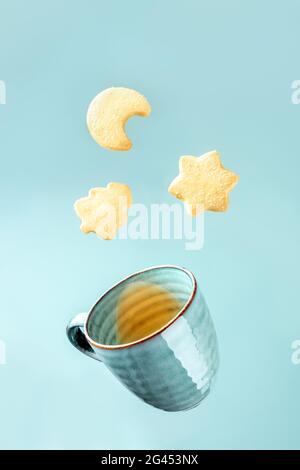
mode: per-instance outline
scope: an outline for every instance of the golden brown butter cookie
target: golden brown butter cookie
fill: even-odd
[[[113,150],[128,150],[133,146],[130,140],[127,136],[124,129],[126,123],[129,118],[135,115],[144,116],[148,116],[151,111],[151,107],[146,98],[136,91],[128,88],[120,87],[113,87],[105,90],[98,94],[92,101],[89,106],[87,114],[87,125],[91,135],[100,146]]]
[[[238,176],[234,173],[224,168],[221,163],[218,151],[211,151],[199,157],[191,156],[181,156],[179,164],[179,175],[173,180],[168,189],[171,194],[184,202],[188,212],[191,216],[195,216],[204,210],[215,211],[226,211],[228,207],[228,195],[230,191],[236,184],[238,180]]]
[[[124,184],[112,182],[108,184],[106,188],[96,188],[90,189],[88,196],[77,200],[74,205],[74,209],[82,222],[80,228],[82,232],[87,233],[94,232],[103,239],[110,240],[114,238],[119,227],[123,225],[127,222],[128,214],[128,210],[132,202],[132,197],[130,187]]]

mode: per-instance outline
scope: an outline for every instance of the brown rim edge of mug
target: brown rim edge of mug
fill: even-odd
[[[100,297],[92,307],[89,312],[84,325],[84,333],[89,343],[95,347],[99,349],[114,350],[125,349],[144,342],[158,335],[164,331],[176,321],[179,317],[183,315],[188,308],[192,302],[196,294],[197,288],[197,282],[192,272],[185,268],[181,267],[177,265],[159,265],[143,269],[132,274],[124,278],[110,288],[103,294]],[[128,343],[113,345],[108,345],[99,343],[93,340],[89,335],[87,330],[88,322],[92,313],[94,309],[103,299],[110,292],[115,288],[127,280],[139,275],[145,272],[162,268],[172,268],[186,273],[190,278],[193,284],[191,293],[188,299],[182,308],[173,318],[162,327],[150,334],[135,341]]]

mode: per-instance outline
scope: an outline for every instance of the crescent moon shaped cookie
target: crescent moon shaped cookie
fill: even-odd
[[[89,106],[87,113],[87,125],[90,133],[94,140],[101,146],[113,150],[128,150],[132,147],[132,143],[126,134],[124,128],[126,123],[129,118],[135,115],[142,116],[148,116],[151,111],[151,106],[145,97],[138,92],[132,89],[121,87],[113,87],[105,90],[98,94],[92,101]]]

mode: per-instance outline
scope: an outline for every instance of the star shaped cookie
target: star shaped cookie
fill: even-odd
[[[195,216],[204,210],[217,211],[226,211],[228,207],[228,194],[238,181],[238,176],[232,172],[224,168],[221,163],[218,151],[211,151],[199,157],[191,156],[181,156],[179,163],[179,175],[173,180],[168,189],[171,194],[184,202],[188,212],[191,216]]]
[[[110,240],[114,238],[117,232],[118,228],[127,222],[128,214],[128,210],[132,202],[131,189],[127,185],[113,182],[104,187],[90,189],[88,196],[75,201],[74,208],[82,223],[80,227],[81,231],[85,233],[95,232],[97,235],[106,240]]]

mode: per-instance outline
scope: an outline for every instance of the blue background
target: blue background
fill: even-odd
[[[7,83],[7,105],[0,105],[1,207],[1,291],[0,336],[7,348],[7,365],[0,365],[0,448],[114,449],[143,448],[198,449],[231,448],[300,448],[300,367],[291,363],[291,342],[300,337],[299,304],[299,136],[300,106],[291,104],[291,83],[299,77],[299,2],[218,0],[194,1],[122,1],[2,0],[0,4],[0,79]],[[74,314],[88,309],[102,292],[123,277],[140,268],[165,263],[184,265],[195,273],[210,308],[219,338],[222,364],[214,391],[200,407],[185,413],[169,414],[147,406],[122,387],[104,366],[78,353],[66,340],[65,325]],[[240,182],[232,193],[229,213],[205,215],[205,243],[202,251],[185,251],[183,241],[104,241],[82,234],[72,204],[92,186],[102,186],[113,179],[132,186],[135,202],[174,202],[166,187],[177,172],[180,154],[201,154],[215,148],[221,152],[224,165],[240,175]],[[130,153],[120,153],[103,150],[90,138],[85,125],[86,107],[96,93],[110,86],[127,86],[141,91],[149,100],[153,109],[150,119],[133,118],[126,128],[135,145]]]

